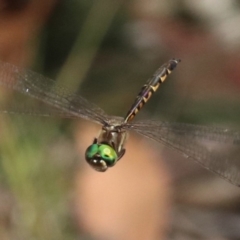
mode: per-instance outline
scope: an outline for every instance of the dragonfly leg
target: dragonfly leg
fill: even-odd
[[[116,161],[119,161],[124,155],[126,151],[123,147],[119,152],[119,150],[116,146],[116,143],[112,141],[111,143],[113,148],[113,150],[114,148],[118,155],[118,160]]]
[[[118,161],[123,157],[126,151],[126,149],[122,149],[119,154],[118,159]]]

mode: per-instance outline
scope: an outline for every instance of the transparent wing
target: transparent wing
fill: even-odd
[[[232,131],[227,129],[187,124],[177,123],[164,123],[156,121],[143,121],[141,122],[136,122],[130,125],[124,127],[135,131],[142,135],[164,144],[181,152],[185,157],[193,159],[202,165],[207,169],[218,174],[232,183],[236,185],[240,186],[240,132]]]
[[[62,116],[66,113],[66,117],[80,117],[100,124],[104,124],[107,121],[108,117],[103,110],[88,101],[82,97],[76,94],[70,94],[66,88],[60,86],[56,86],[54,81],[30,70],[20,68],[8,63],[0,62],[0,85],[4,86],[39,100],[51,106],[60,110]]]
[[[75,119],[78,118],[77,116],[73,115],[56,108],[49,106],[45,104],[41,105],[37,104],[37,105],[33,107],[34,106],[26,104],[15,105],[17,104],[12,105],[6,104],[8,105],[0,105],[0,114],[8,114],[27,115],[41,117],[55,117]],[[11,102],[13,99],[13,101],[16,99],[12,98],[14,99],[11,98]]]

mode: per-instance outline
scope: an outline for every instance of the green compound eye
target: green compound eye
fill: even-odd
[[[97,144],[93,144],[87,148],[85,155],[85,157],[87,161],[95,170],[100,171],[106,171],[108,167],[114,166],[116,162],[118,158],[118,157],[114,149],[108,145],[107,144],[103,144],[99,145]]]
[[[100,155],[102,158],[104,160],[111,165],[112,165],[112,162],[114,165],[116,158],[117,160],[117,155],[114,149],[108,145],[102,144],[103,145],[99,146],[99,151]]]
[[[85,157],[86,159],[90,159],[94,157],[94,155],[98,153],[98,148],[99,148],[98,144],[93,144],[91,145],[87,148],[87,149],[85,153]]]

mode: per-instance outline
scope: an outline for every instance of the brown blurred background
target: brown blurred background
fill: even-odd
[[[164,121],[184,122],[238,129],[240,113],[240,5],[237,0],[205,1],[183,0],[178,1],[138,0],[129,1],[113,0],[86,1],[76,0],[0,0],[0,59],[26,68],[30,68],[53,79],[84,96],[104,109],[108,114],[124,116],[142,85],[161,64],[174,57],[183,59],[181,63],[166,82],[139,114],[138,119],[157,119]],[[240,190],[180,155],[136,134],[131,134],[127,146],[127,154],[115,167],[103,174],[95,172],[84,162],[85,149],[97,135],[100,127],[86,121],[55,118],[45,118],[23,115],[1,115],[0,121],[0,239],[95,239],[112,240],[125,239],[129,240],[188,239],[240,239],[240,227],[239,204]],[[1,101],[5,103],[16,100],[16,94],[1,88]]]

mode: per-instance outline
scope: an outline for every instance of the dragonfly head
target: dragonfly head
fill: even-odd
[[[115,150],[110,146],[106,144],[98,144],[94,143],[88,147],[85,153],[85,156],[86,160],[90,165],[92,167],[97,171],[104,172],[109,168],[107,167],[112,167],[117,162],[118,158],[118,157]]]

